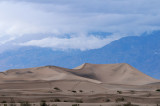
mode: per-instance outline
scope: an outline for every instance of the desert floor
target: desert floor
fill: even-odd
[[[48,66],[31,68],[23,69],[14,69],[5,71],[0,73],[0,98],[1,106],[13,106],[17,105],[24,106],[30,106],[24,103],[29,103],[34,106],[38,106],[42,103],[50,104],[50,106],[160,106],[160,81],[150,77],[142,73],[133,67],[127,64],[121,63],[123,64],[105,64],[101,65],[93,64],[89,64],[87,63],[75,69],[67,69],[59,67],[53,66]]]
[[[110,84],[103,83],[99,84],[96,84],[91,82],[85,81],[68,80],[68,81],[61,80],[55,81],[29,81],[23,82],[23,83],[18,81],[13,83],[1,83],[0,86],[0,102],[3,103],[7,102],[8,103],[19,103],[28,102],[32,103],[38,106],[40,102],[45,101],[49,104],[57,104],[57,106],[71,106],[74,104],[80,104],[80,106],[116,106],[125,104],[129,102],[133,103],[131,104],[136,104],[140,106],[157,106],[157,104],[160,104],[160,92],[156,90],[160,87],[160,83],[149,84],[145,85],[132,85]]]

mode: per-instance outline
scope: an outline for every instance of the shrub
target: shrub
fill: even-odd
[[[122,98],[118,98],[117,97],[116,102],[123,102],[124,100],[123,96]]]
[[[60,91],[61,89],[57,87],[56,87],[53,89]]]
[[[110,102],[110,99],[106,99],[106,102]]]
[[[20,106],[30,106],[32,105],[27,102],[22,102],[21,101]]]
[[[95,91],[89,91],[93,93]]]
[[[57,98],[55,98],[54,101],[57,102],[61,102],[61,100]]]
[[[41,100],[41,102],[47,102],[45,100]]]
[[[0,103],[6,103],[8,102],[4,100]]]
[[[135,91],[133,90],[129,91],[133,94],[135,94]]]
[[[15,103],[11,103],[10,106],[16,106],[16,104]]]
[[[74,93],[76,93],[76,91],[74,90],[71,91]]]
[[[48,93],[54,93],[52,91],[48,91]]]
[[[160,92],[160,89],[155,90],[159,92]]]
[[[64,102],[69,102],[66,100],[64,100]]]
[[[45,100],[42,100],[40,104],[40,106],[49,106],[47,105]]]
[[[122,91],[117,91],[118,94],[122,94]]]
[[[82,93],[83,91],[84,90],[80,90],[78,91]]]
[[[131,104],[131,102],[130,102],[127,103],[122,105],[125,106],[140,106],[138,105]]]
[[[72,104],[72,106],[79,106],[79,104]]]

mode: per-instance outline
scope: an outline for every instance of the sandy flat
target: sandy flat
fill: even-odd
[[[40,101],[44,100],[48,103],[52,104],[56,102],[57,106],[70,106],[75,103],[84,102],[79,105],[82,106],[116,106],[117,104],[121,104],[129,102],[143,106],[156,106],[156,104],[160,104],[160,92],[155,90],[160,89],[160,81],[150,77],[139,71],[133,67],[129,65],[124,63],[118,64],[91,64],[87,63],[80,66],[74,69],[69,69],[53,66],[48,66],[31,68],[23,69],[14,69],[5,71],[0,73],[0,102],[4,101],[9,102],[15,102],[15,103],[27,101],[31,103],[37,103],[37,106]],[[56,100],[60,100],[57,103]]]

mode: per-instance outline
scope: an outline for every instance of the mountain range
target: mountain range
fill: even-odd
[[[22,47],[18,49],[14,50],[9,50],[1,53],[0,56],[0,70],[3,71],[8,69],[21,68],[35,67],[42,66],[53,65],[68,68],[73,68],[81,64],[86,63],[101,64],[122,63],[127,63],[131,65],[146,74],[150,76],[155,78],[160,79],[160,43],[159,45],[160,39],[160,31],[156,31],[149,34],[144,34],[140,36],[130,36],[122,38],[111,43],[103,47],[98,49],[88,50],[87,51],[73,50],[62,51],[52,50],[51,48],[29,47]]]

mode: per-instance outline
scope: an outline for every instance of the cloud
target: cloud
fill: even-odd
[[[0,47],[8,45],[13,46],[20,44],[29,44],[29,43],[33,45],[42,47],[42,44],[47,46],[45,47],[50,47],[54,49],[78,49],[78,48],[82,50],[93,49],[102,47],[112,41],[120,38],[126,36],[134,35],[138,36],[145,32],[150,32],[156,30],[160,30],[160,21],[159,23],[160,15],[160,8],[159,10],[160,0],[154,0],[151,1],[147,0],[94,0],[90,1],[82,0],[36,0],[1,0],[0,3]],[[88,35],[89,32],[111,32],[116,39],[109,38],[110,36],[106,38],[100,39],[100,35]],[[50,43],[52,44],[44,44],[48,39],[51,43],[51,40],[55,41],[55,39],[57,40],[56,44]],[[80,42],[75,42],[73,40],[77,41],[80,40],[87,40],[80,46]],[[70,36],[70,39],[66,38],[66,36]],[[75,47],[70,44],[74,43]],[[62,47],[58,45],[64,45]],[[41,43],[36,43],[40,41]],[[83,36],[80,35],[83,34]]]
[[[37,40],[32,40],[24,43],[20,43],[19,45],[24,46],[34,46],[43,47],[47,47],[51,48],[55,50],[59,50],[60,48],[60,50],[75,49],[80,49],[82,51],[90,49],[94,49],[102,47],[111,42],[120,38],[121,36],[112,35],[102,39],[102,38],[97,37],[93,36],[89,36],[81,35],[80,36],[74,37],[74,36],[70,38],[62,38],[52,37],[48,37],[43,39]]]

